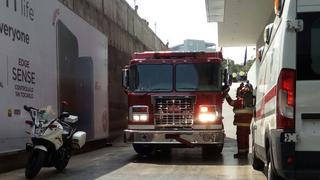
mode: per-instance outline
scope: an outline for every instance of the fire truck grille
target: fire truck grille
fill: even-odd
[[[155,109],[154,118],[156,127],[161,128],[188,128],[192,126],[193,125],[194,103],[193,99],[184,97],[182,98],[172,97],[168,97],[166,98],[156,98],[155,101]]]

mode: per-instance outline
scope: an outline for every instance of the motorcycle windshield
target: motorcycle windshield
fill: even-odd
[[[40,109],[40,111],[38,111],[37,116],[35,119],[39,121],[41,123],[46,124],[50,122],[55,119],[56,115],[55,111],[53,110],[52,106],[48,105],[50,106],[45,107]]]

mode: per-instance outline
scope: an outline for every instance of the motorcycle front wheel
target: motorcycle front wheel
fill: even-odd
[[[42,167],[46,158],[46,153],[48,153],[44,151],[39,149],[34,149],[28,160],[25,170],[25,177],[29,179],[31,179],[35,177],[38,174]]]

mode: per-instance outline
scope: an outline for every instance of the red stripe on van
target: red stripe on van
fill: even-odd
[[[260,119],[261,118],[263,117],[264,113],[265,104],[267,104],[272,98],[276,96],[277,91],[276,90],[277,86],[276,85],[265,95],[263,96],[265,97],[263,97],[260,109],[259,108],[256,112],[256,118]]]

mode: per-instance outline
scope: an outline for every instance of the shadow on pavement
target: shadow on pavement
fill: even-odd
[[[236,159],[233,158],[233,153],[234,155],[237,151],[236,139],[226,138],[225,141],[224,148],[221,154],[215,154],[203,156],[202,153],[201,148],[177,148],[172,150],[171,154],[166,154],[156,153],[151,156],[144,157],[136,155],[133,160],[134,163],[145,163],[165,165],[205,165],[228,166],[244,166],[251,165],[252,160],[251,159],[251,154],[248,155],[248,158]]]
[[[189,166],[196,165],[221,166],[229,166],[233,167],[240,166],[250,166],[252,160],[250,154],[248,159],[234,159],[233,154],[237,152],[236,139],[226,138],[223,151],[220,155],[212,156],[202,156],[201,148],[187,148],[173,149],[170,155],[166,154],[157,153],[153,156],[147,157],[141,157],[136,154],[131,146],[128,145],[121,142],[116,143],[111,147],[105,148],[75,156],[71,159],[70,163],[64,172],[60,173],[53,168],[43,168],[39,174],[35,179],[74,179],[78,180],[95,179],[99,178],[101,179],[105,179],[109,177],[118,177],[120,175],[124,176],[128,174],[130,176],[129,170],[133,174],[139,174],[135,168],[146,167],[145,165],[166,165]],[[16,171],[0,175],[0,179],[16,180],[24,179],[24,168]]]
[[[104,148],[83,154],[77,155],[71,158],[70,162],[67,168],[63,172],[59,172],[54,168],[42,168],[39,174],[34,178],[35,180],[52,179],[74,179],[79,180],[96,179],[104,176],[116,170],[120,169],[130,163],[134,160],[133,154],[128,154],[128,147],[110,147]],[[0,175],[0,179],[17,180],[24,179],[24,168],[4,174]]]

